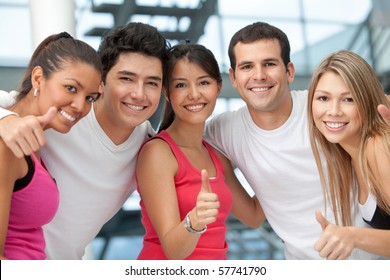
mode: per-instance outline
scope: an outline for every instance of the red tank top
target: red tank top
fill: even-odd
[[[207,230],[200,238],[194,251],[185,259],[227,259],[227,245],[225,236],[226,232],[226,221],[231,210],[232,204],[232,195],[229,188],[225,183],[224,172],[223,166],[214,150],[207,142],[203,141],[204,146],[207,148],[212,159],[217,172],[215,178],[210,178],[210,185],[214,193],[218,195],[220,203],[219,213],[215,222],[207,226]],[[185,218],[186,214],[194,208],[196,204],[196,200],[201,186],[201,175],[200,170],[196,169],[188,160],[185,155],[176,144],[166,131],[162,131],[157,135],[149,140],[149,141],[155,138],[159,138],[167,142],[176,158],[178,163],[178,171],[174,179],[175,183],[178,201],[181,220]],[[140,204],[142,213],[142,222],[146,231],[143,243],[143,247],[137,259],[167,259],[164,253],[157,234],[154,229],[145,209],[141,195],[141,200]]]

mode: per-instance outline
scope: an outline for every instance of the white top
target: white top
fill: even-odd
[[[60,202],[58,212],[52,221],[44,227],[44,231],[47,247],[47,259],[81,259],[84,255],[86,246],[95,238],[101,228],[122,206],[129,196],[136,188],[135,173],[136,157],[141,144],[154,132],[148,120],[136,128],[128,139],[122,144],[116,145],[110,140],[99,125],[92,109],[89,114],[78,122],[67,134],[62,134],[50,129],[45,131],[47,139],[47,145],[41,149],[41,156],[47,168],[56,181],[60,192]],[[0,108],[0,118],[10,113]]]
[[[94,114],[94,109],[66,134],[60,134],[53,131],[47,131],[47,146],[42,150],[41,154],[48,169],[57,181],[60,191],[60,203],[58,212],[52,221],[44,229],[47,246],[48,259],[80,259],[84,254],[85,247],[93,240],[101,228],[122,206],[129,196],[136,188],[135,170],[137,153],[142,144],[149,136],[154,134],[152,127],[148,121],[136,127],[129,139],[119,145],[115,145],[107,136],[99,125]]]
[[[372,219],[375,213],[377,206],[377,202],[375,197],[369,191],[368,196],[366,201],[364,204],[360,204],[359,202],[359,208],[363,218],[367,221],[370,222]]]
[[[218,149],[225,153],[235,167],[239,168],[259,199],[268,221],[276,233],[285,243],[285,259],[320,259],[319,254],[314,249],[314,245],[321,235],[321,227],[315,218],[315,210],[320,209],[324,214],[325,210],[322,189],[316,164],[311,148],[308,132],[307,109],[307,91],[292,91],[293,105],[291,114],[287,121],[280,127],[274,130],[262,130],[253,121],[246,106],[242,107],[238,111],[222,113],[209,121],[206,127],[206,139]],[[365,259],[370,258],[365,252],[355,250],[350,258]],[[329,207],[326,217],[331,221],[335,222]],[[361,215],[356,222],[363,226]]]

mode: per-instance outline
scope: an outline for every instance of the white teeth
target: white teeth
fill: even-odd
[[[185,107],[189,110],[198,110],[204,107],[204,104],[200,104],[196,105],[189,105]]]
[[[338,128],[343,126],[347,123],[337,123],[331,122],[333,123],[327,122],[326,121],[326,125],[332,128]]]
[[[140,111],[144,109],[146,107],[138,105],[137,107],[137,105],[133,105],[125,103],[126,106],[131,109],[136,111]]]
[[[62,110],[60,110],[60,114],[65,118],[72,122],[74,122],[76,119],[77,118],[69,114]]]
[[[268,90],[270,88],[268,87],[263,87],[259,88],[252,88],[252,91],[257,92],[263,92]]]

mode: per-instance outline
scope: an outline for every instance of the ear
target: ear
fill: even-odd
[[[164,96],[166,101],[169,102],[168,89],[165,87],[163,87],[162,90],[162,92]]]
[[[104,82],[102,81],[99,87],[99,93],[101,94],[101,98],[104,94]]]
[[[222,89],[222,82],[223,81],[219,82],[217,86],[218,88],[218,94],[219,96]]]
[[[295,67],[293,63],[291,62],[289,62],[287,66],[287,78],[288,84],[292,83],[294,81],[295,71]]]
[[[236,88],[237,88],[235,75],[235,71],[231,68],[229,68],[229,76],[233,87]]]
[[[40,90],[40,86],[43,79],[44,79],[44,75],[43,70],[41,66],[37,66],[33,68],[31,75],[31,83],[33,87],[33,88]]]

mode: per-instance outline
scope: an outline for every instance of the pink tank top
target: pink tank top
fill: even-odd
[[[45,243],[42,226],[50,222],[54,216],[58,208],[59,200],[59,192],[54,180],[42,165],[38,159],[32,154],[33,163],[35,168],[31,182],[21,190],[13,192],[12,197],[8,228],[5,243],[4,256],[9,259],[18,259],[22,260],[37,259],[46,259],[45,248]]]
[[[210,185],[214,193],[218,195],[220,203],[219,213],[216,222],[209,224],[206,232],[202,234],[193,253],[185,259],[227,259],[227,245],[225,236],[226,232],[226,221],[231,210],[232,204],[232,195],[229,188],[225,183],[224,179],[224,168],[218,157],[213,149],[208,143],[204,141],[204,145],[208,150],[217,171],[216,178],[210,178]],[[200,190],[201,184],[201,172],[191,164],[183,153],[166,131],[163,131],[151,139],[156,138],[162,139],[168,143],[177,160],[179,168],[175,178],[175,182],[178,201],[181,220],[185,218],[186,214],[195,207],[197,196]],[[157,234],[154,229],[145,209],[141,195],[141,200],[140,204],[142,213],[142,222],[146,231],[143,243],[143,247],[137,259],[167,259],[164,253]]]

